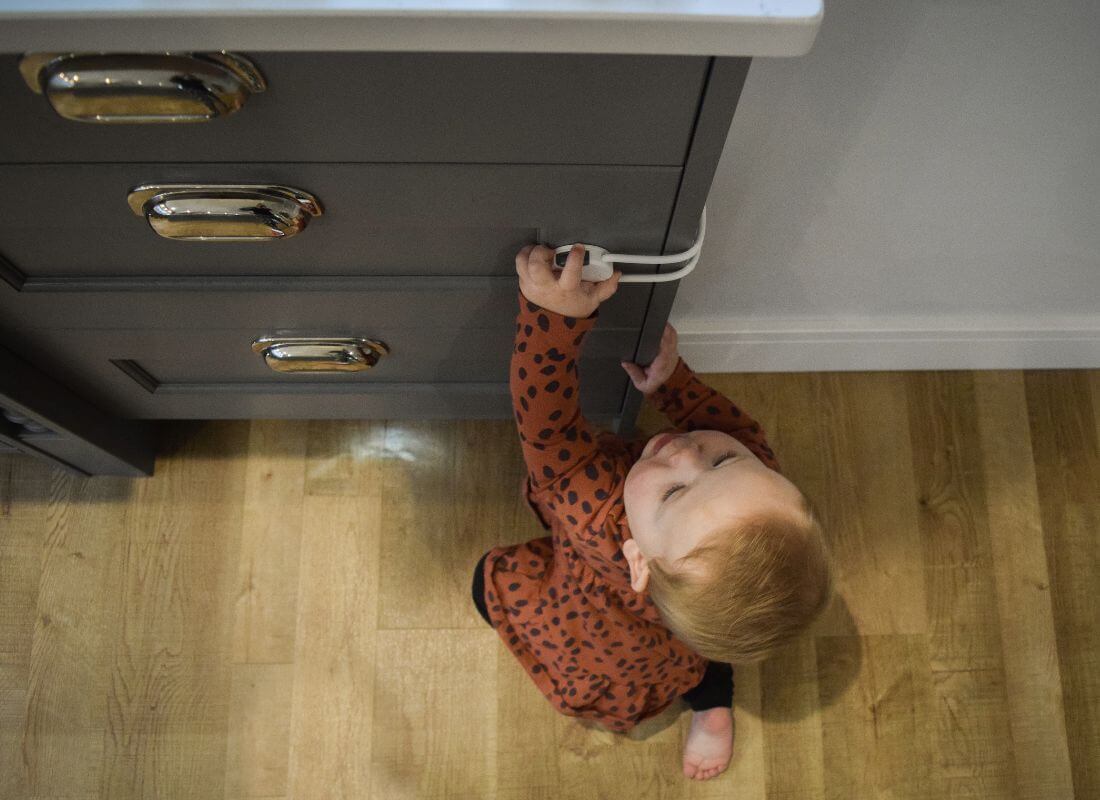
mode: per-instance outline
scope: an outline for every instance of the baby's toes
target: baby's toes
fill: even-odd
[[[711,761],[705,761],[700,764],[695,778],[702,780],[707,780],[716,776],[724,770],[724,764]]]
[[[712,765],[706,758],[696,755],[691,756],[685,756],[683,761],[684,773],[687,778],[703,779],[705,773]]]

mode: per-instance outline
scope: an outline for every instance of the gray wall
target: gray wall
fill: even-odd
[[[754,60],[720,163],[708,205],[708,237],[698,269],[681,285],[671,320],[680,330],[683,356],[699,371],[968,368],[1100,367],[1100,25],[1100,5],[1093,0],[936,1],[827,0],[824,22],[812,52],[802,58]]]

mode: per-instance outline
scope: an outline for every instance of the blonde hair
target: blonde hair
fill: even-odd
[[[808,628],[830,602],[833,586],[828,554],[817,515],[808,501],[803,498],[801,522],[795,514],[759,515],[713,532],[705,541],[670,566],[656,559],[649,560],[649,594],[669,629],[695,652],[713,661],[746,664],[760,661]]]

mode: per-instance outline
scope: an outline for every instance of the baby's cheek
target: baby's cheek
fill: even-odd
[[[640,470],[631,469],[626,476],[623,487],[623,499],[624,503],[628,508],[636,504],[644,483],[644,476],[640,475]]]
[[[634,498],[638,491],[638,476],[639,470],[635,467],[631,467],[629,472],[626,473],[626,479],[623,483],[623,502],[629,504],[634,502]]]

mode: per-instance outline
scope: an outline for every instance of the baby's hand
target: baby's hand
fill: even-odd
[[[581,276],[585,248],[577,243],[570,251],[564,268],[559,276],[555,276],[553,268],[554,250],[542,245],[528,245],[521,249],[516,257],[516,270],[519,277],[520,291],[530,301],[544,308],[566,316],[581,318],[589,317],[602,302],[612,296],[617,289],[621,272],[615,271],[612,277],[600,282],[582,281]]]
[[[647,396],[653,392],[670,377],[674,371],[679,359],[677,348],[677,333],[671,324],[666,323],[660,344],[659,352],[651,364],[643,368],[631,362],[621,362],[621,366],[627,372],[636,388]]]

